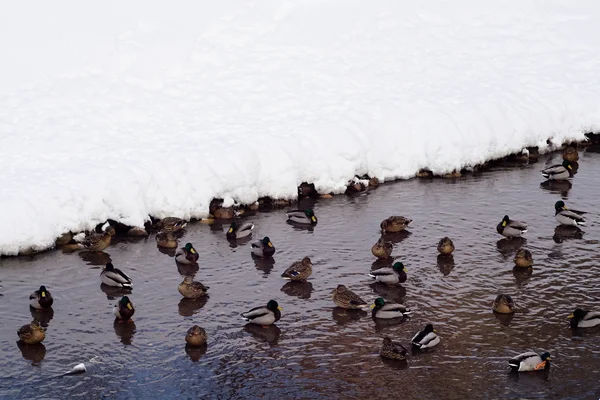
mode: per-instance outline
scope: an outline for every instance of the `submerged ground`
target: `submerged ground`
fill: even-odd
[[[545,188],[538,170],[561,159],[559,153],[542,158],[538,163],[507,168],[454,180],[413,180],[387,184],[367,194],[318,200],[313,206],[320,222],[314,230],[297,230],[286,224],[283,210],[263,213],[247,218],[256,224],[254,239],[268,235],[278,249],[273,263],[254,261],[247,241],[231,246],[221,225],[189,224],[184,240],[192,242],[200,253],[200,267],[195,277],[210,287],[207,301],[183,301],[176,288],[183,274],[195,271],[177,268],[173,258],[157,250],[154,237],[139,241],[120,241],[105,251],[115,265],[128,272],[134,281],[135,325],[113,324],[112,306],[118,294],[100,287],[99,266],[106,258],[54,251],[29,258],[0,259],[0,398],[46,397],[176,398],[264,396],[268,398],[318,398],[340,394],[352,398],[392,398],[401,393],[403,398],[598,398],[600,329],[572,333],[565,318],[575,307],[596,308],[600,294],[597,200],[600,196],[597,177],[600,172],[600,155],[591,149],[581,155],[579,171],[571,184]],[[414,219],[410,232],[396,239],[393,256],[405,263],[410,278],[398,288],[374,285],[366,275],[375,261],[369,250],[378,237],[379,221],[394,213]],[[334,308],[329,291],[343,283],[370,302],[379,296],[406,304],[414,310],[411,318],[397,324],[375,323],[367,313],[345,312]],[[56,298],[52,315],[46,315],[47,337],[42,348],[19,349],[15,330],[33,318],[28,308],[28,294],[44,283]],[[435,324],[442,343],[430,352],[414,355],[403,365],[384,363],[377,354],[383,334],[405,343],[428,322]],[[514,245],[501,239],[494,228],[504,214],[530,223],[524,247],[532,251],[535,263],[532,275],[513,272]],[[588,225],[580,236],[568,237],[556,230],[553,205],[560,198],[577,209],[590,211]],[[551,352],[554,362],[548,373],[510,375],[507,371],[507,359],[528,349]],[[244,327],[240,312],[275,298],[284,309],[282,319],[271,329]],[[308,255],[315,265],[310,282],[293,286],[279,278],[284,268]],[[185,352],[184,333],[193,323],[205,327],[210,338],[206,352]],[[520,310],[511,318],[497,318],[490,310],[491,301],[501,292],[511,294]],[[455,240],[454,264],[437,263],[436,240],[447,235]],[[88,372],[83,375],[54,378],[79,362],[87,362]]]

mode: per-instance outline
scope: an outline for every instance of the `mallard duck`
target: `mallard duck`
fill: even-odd
[[[564,202],[561,200],[555,203],[555,217],[558,222],[562,225],[585,226],[585,220],[582,215],[586,213],[581,211],[573,210],[569,210],[566,206]]]
[[[497,226],[497,232],[502,235],[508,238],[519,237],[523,234],[527,232],[527,224],[520,221],[510,220],[506,214],[502,220]]]
[[[264,258],[268,258],[273,256],[275,252],[275,248],[272,243],[269,237],[265,237],[261,240],[256,241],[251,244],[251,250],[253,254],[259,257]]]
[[[238,239],[243,238],[249,236],[254,228],[254,224],[250,223],[245,223],[239,224],[235,221],[231,223],[231,224],[225,236],[229,239]]]
[[[385,283],[389,285],[393,285],[406,282],[407,278],[407,271],[402,262],[397,262],[390,268],[381,268],[376,270],[372,270],[369,274],[369,276],[379,282]]]
[[[177,232],[184,228],[188,224],[185,220],[175,217],[166,217],[157,223],[156,227],[162,232],[171,233]]]
[[[27,325],[23,325],[17,332],[20,340],[24,343],[28,345],[33,345],[41,343],[45,338],[45,329],[35,321]]]
[[[67,244],[73,239],[73,235],[71,231],[67,232],[58,237],[55,242],[56,246],[62,246]]]
[[[576,162],[580,159],[579,158],[577,150],[573,147],[569,146],[570,147],[565,148],[562,154],[563,159],[572,163]]]
[[[109,262],[102,271],[100,275],[101,280],[103,284],[110,286],[126,288],[132,288],[132,279],[127,275],[119,269],[114,268],[113,264]]]
[[[188,345],[192,347],[199,347],[204,345],[207,341],[207,335],[205,330],[197,325],[193,325],[186,333],[185,340]]]
[[[241,314],[242,318],[249,322],[254,324],[261,325],[264,327],[271,325],[280,320],[282,308],[278,304],[276,300],[270,300],[266,306],[256,307],[246,312]]]
[[[573,328],[587,328],[596,326],[600,324],[600,312],[594,311],[585,311],[578,308],[568,317],[570,320],[570,326]]]
[[[120,322],[125,321],[131,321],[131,317],[134,315],[135,311],[134,307],[128,296],[123,296],[118,303],[114,305],[113,309],[113,313]]]
[[[379,259],[386,259],[390,257],[393,249],[393,245],[390,241],[385,241],[383,237],[380,237],[377,242],[373,245],[371,250],[373,255]]]
[[[405,230],[412,221],[412,219],[409,219],[402,216],[391,216],[381,222],[380,227],[383,234],[388,233],[395,233]]]
[[[113,227],[109,227],[103,234],[96,233],[86,236],[82,243],[85,248],[92,251],[101,252],[107,248],[110,244],[115,231]]]
[[[573,175],[572,168],[572,163],[566,160],[563,160],[562,164],[553,165],[541,171],[543,177],[549,180],[565,180],[571,178]]]
[[[213,215],[215,219],[232,219],[240,214],[235,212],[235,210],[231,207],[219,207],[214,210]]]
[[[331,292],[333,301],[338,307],[346,309],[360,309],[368,306],[368,304],[357,295],[353,292],[348,289],[343,285],[338,285],[336,289]]]
[[[312,273],[312,263],[309,257],[305,257],[299,262],[295,262],[282,273],[281,277],[287,280],[298,281],[305,281]]]
[[[452,240],[447,237],[443,237],[438,243],[437,248],[438,252],[442,255],[447,256],[451,255],[455,249],[455,247]]]
[[[421,349],[430,348],[435,346],[440,343],[440,339],[437,335],[432,324],[427,324],[424,330],[417,333],[412,339],[412,345],[417,348]]]
[[[389,337],[385,336],[383,340],[382,346],[380,350],[380,355],[383,357],[396,360],[406,360],[407,351],[401,343],[392,341]]]
[[[52,306],[53,302],[53,298],[50,292],[46,288],[43,284],[39,289],[35,291],[29,296],[31,308],[32,307],[39,310],[44,309],[48,309]]]
[[[186,298],[195,299],[205,296],[207,291],[210,287],[205,286],[200,282],[192,280],[194,279],[190,276],[185,276],[183,281],[178,285],[178,290],[180,294]]]
[[[199,255],[196,251],[191,243],[187,243],[183,248],[178,249],[175,255],[176,261],[182,264],[192,264],[197,263],[198,259],[199,259]]]
[[[158,247],[170,249],[177,248],[178,244],[178,242],[175,236],[171,233],[164,232],[160,232],[156,235],[155,239]]]
[[[543,369],[549,366],[551,358],[549,353],[545,352],[540,355],[534,352],[527,352],[518,355],[511,359],[510,359],[508,363],[512,370],[521,372],[522,371],[534,371]]]
[[[533,265],[533,261],[532,254],[529,250],[523,249],[518,249],[514,258],[514,262],[517,267],[525,268],[529,268]]]
[[[315,226],[318,222],[317,218],[311,208],[304,210],[294,210],[286,212],[286,214],[288,221],[299,224],[307,224]]]
[[[499,294],[494,301],[492,305],[492,310],[495,312],[504,314],[515,313],[515,304],[513,300],[510,295]]]
[[[375,318],[386,319],[403,318],[404,315],[409,315],[411,312],[410,308],[408,308],[401,304],[391,303],[386,302],[382,297],[376,299],[370,307],[372,310],[372,317]]]

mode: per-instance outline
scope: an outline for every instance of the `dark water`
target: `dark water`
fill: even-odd
[[[561,158],[557,153],[538,162],[454,180],[416,180],[387,184],[366,195],[317,200],[314,207],[320,223],[313,231],[297,230],[285,223],[284,210],[247,217],[256,224],[254,239],[268,234],[277,248],[274,264],[253,261],[248,241],[233,248],[225,238],[224,226],[190,223],[184,241],[192,241],[200,254],[200,268],[195,277],[210,287],[210,298],[204,301],[184,301],[176,289],[181,279],[173,258],[158,251],[152,236],[146,240],[116,243],[106,250],[115,265],[127,271],[134,281],[135,325],[113,324],[114,293],[105,293],[100,285],[98,260],[55,251],[33,257],[0,260],[0,398],[64,398],[68,396],[87,398],[237,398],[249,396],[291,398],[349,397],[364,398],[599,398],[600,385],[600,329],[571,332],[566,318],[576,306],[600,309],[598,185],[600,155],[589,151],[581,155],[579,171],[571,187],[541,188],[540,168]],[[367,275],[374,261],[369,248],[377,240],[380,221],[393,213],[413,218],[410,234],[399,236],[393,255],[408,266],[409,280],[398,288],[373,285]],[[369,314],[334,310],[329,291],[343,283],[370,302],[379,295],[413,308],[412,318],[396,324],[374,323]],[[27,295],[44,283],[56,298],[43,349],[20,351],[15,330],[31,320]],[[392,364],[377,356],[383,334],[405,343],[428,322],[435,324],[442,343],[430,352],[413,355],[406,363]],[[532,275],[514,273],[512,259],[516,248],[503,242],[494,229],[504,214],[530,223],[525,247],[532,251],[535,263]],[[553,205],[560,197],[575,209],[591,211],[581,237],[556,236]],[[548,373],[511,375],[507,371],[507,359],[528,349],[551,352],[554,362]],[[282,318],[273,329],[245,328],[238,314],[275,298],[284,309]],[[279,278],[284,268],[308,255],[314,261],[314,273],[307,284],[293,285]],[[489,310],[492,301],[501,291],[512,295],[519,309],[512,319],[499,319]],[[210,338],[206,350],[186,352],[184,338],[186,330],[195,323],[205,328]],[[435,244],[445,234],[455,239],[454,265],[438,264]],[[79,362],[88,362],[87,374],[55,378]]]

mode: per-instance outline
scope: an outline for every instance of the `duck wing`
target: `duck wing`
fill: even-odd
[[[242,317],[248,320],[250,320],[267,315],[272,311],[268,310],[265,306],[259,306],[261,307],[256,307],[246,312],[241,314]]]
[[[559,214],[563,216],[571,219],[578,222],[584,222],[585,220],[583,217],[574,211],[572,210],[561,210]]]
[[[369,276],[373,278],[376,278],[382,276],[390,276],[395,274],[395,272],[393,268],[389,268],[385,267],[387,268],[382,268],[375,270],[370,271]]]

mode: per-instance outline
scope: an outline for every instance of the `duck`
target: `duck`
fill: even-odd
[[[509,360],[509,365],[513,371],[534,371],[543,369],[549,366],[549,362],[551,359],[550,353],[546,352],[542,353],[541,355],[534,352],[526,352],[516,356]]]
[[[225,236],[229,239],[240,239],[248,236],[252,234],[252,230],[254,229],[254,224],[250,223],[245,223],[239,224],[235,221],[231,223],[231,224]]]
[[[401,343],[392,341],[388,336],[383,338],[383,342],[380,351],[380,356],[385,358],[397,360],[401,361],[406,359],[407,355],[407,351]]]
[[[135,311],[134,307],[128,296],[123,296],[118,303],[114,305],[113,309],[113,313],[120,322],[127,321],[131,321],[131,317],[134,315]]]
[[[205,330],[197,325],[195,325],[189,328],[185,337],[185,340],[188,346],[193,347],[199,347],[205,345],[207,342],[207,335]]]
[[[568,317],[570,320],[570,326],[573,328],[587,328],[596,326],[600,324],[600,312],[596,311],[585,311],[578,308]]]
[[[499,294],[494,301],[492,305],[492,310],[497,313],[508,314],[515,312],[515,304],[513,300],[510,295]]]
[[[524,268],[528,268],[532,266],[533,264],[533,259],[532,254],[529,250],[523,249],[519,249],[516,253],[513,261],[517,267]]]
[[[569,146],[564,149],[564,150],[562,154],[563,160],[566,160],[572,163],[578,162],[579,158],[579,157],[577,150],[573,147]]]
[[[43,284],[39,289],[35,291],[29,296],[30,302],[30,306],[37,310],[48,309],[52,306],[53,302],[53,298],[51,294]]]
[[[189,276],[185,276],[183,281],[178,285],[178,290],[180,294],[186,298],[192,299],[196,299],[205,296],[207,291],[210,287],[204,286],[201,282],[193,281],[193,277]]]
[[[381,230],[383,234],[388,233],[396,233],[401,231],[408,227],[408,226],[413,220],[402,216],[390,216],[390,217],[382,221],[380,225]]]
[[[104,233],[94,233],[90,235],[86,236],[82,243],[85,248],[92,251],[101,252],[107,248],[110,244],[113,236],[115,235],[115,231],[113,227],[109,226]]]
[[[438,337],[432,324],[427,324],[424,329],[416,334],[411,340],[412,344],[415,348],[421,349],[430,348],[436,346],[440,341],[439,335]]]
[[[309,208],[305,210],[294,210],[286,212],[287,217],[289,222],[300,224],[308,224],[313,226],[317,226],[318,220],[312,209]]]
[[[280,320],[282,308],[278,304],[276,300],[270,300],[266,306],[255,307],[250,310],[246,312],[241,314],[242,318],[250,323],[260,325],[264,327],[271,325]]]
[[[585,226],[585,218],[581,215],[586,213],[586,212],[574,210],[569,210],[566,206],[564,202],[561,200],[555,203],[555,217],[558,222],[562,225]]]
[[[21,326],[17,332],[19,339],[24,343],[28,345],[35,345],[41,343],[45,338],[45,329],[37,322],[34,321],[29,324]]]
[[[520,237],[522,234],[527,232],[527,224],[521,221],[511,220],[506,214],[502,220],[497,226],[497,232],[502,235],[508,238]]]
[[[176,261],[182,264],[192,264],[197,263],[198,259],[199,259],[199,255],[191,243],[187,243],[184,247],[177,250],[175,257]]]
[[[166,217],[159,221],[156,226],[160,231],[167,233],[174,233],[179,231],[183,229],[187,225],[186,221],[180,218],[176,217]]]
[[[156,235],[155,239],[158,247],[170,249],[177,248],[178,244],[176,237],[171,233],[165,232],[160,232]]]
[[[118,287],[125,288],[133,288],[132,283],[132,279],[122,271],[120,269],[114,268],[114,265],[110,262],[105,265],[105,267],[101,273],[100,276],[102,283],[108,286]]]
[[[264,258],[268,258],[273,256],[275,252],[275,248],[272,243],[269,237],[265,237],[261,240],[256,241],[251,244],[251,250],[253,254],[259,257]]]
[[[450,238],[446,237],[440,239],[437,246],[437,249],[440,254],[444,256],[450,256],[453,252],[455,249],[453,242]]]
[[[348,289],[343,285],[338,285],[336,289],[331,292],[333,301],[337,307],[345,309],[360,309],[368,306],[368,304],[352,291]]]
[[[406,282],[407,278],[407,271],[404,265],[400,262],[396,262],[391,268],[387,267],[373,270],[369,273],[369,276],[374,279],[378,282],[381,282],[389,285],[393,285]]]
[[[386,259],[390,257],[393,249],[393,245],[390,241],[385,241],[383,237],[380,237],[376,243],[372,246],[371,250],[373,255],[379,259]]]
[[[312,273],[312,263],[310,257],[305,257],[299,262],[295,262],[282,273],[281,277],[287,280],[296,281],[305,281]]]
[[[387,319],[402,318],[406,315],[409,315],[411,312],[410,308],[406,307],[401,304],[391,303],[385,302],[384,298],[378,297],[370,307],[372,310],[372,317],[374,318]]]
[[[541,171],[543,177],[549,180],[566,180],[573,177],[573,173],[572,171],[573,167],[571,162],[567,160],[563,160],[562,164],[553,165]]]

